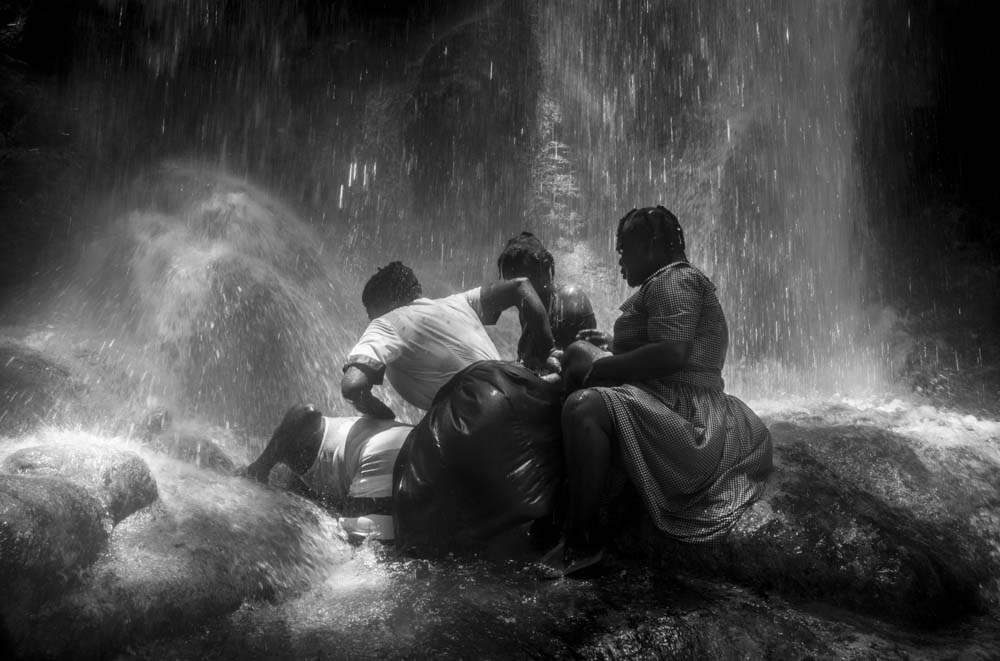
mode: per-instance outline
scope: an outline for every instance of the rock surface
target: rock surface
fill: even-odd
[[[153,449],[175,459],[194,464],[198,467],[224,474],[232,474],[236,467],[233,461],[221,447],[212,439],[206,436],[182,431],[163,433],[151,439],[149,445]]]
[[[330,567],[349,554],[335,521],[321,509],[305,500],[238,478],[229,478],[176,460],[148,455],[159,488],[160,500],[123,520],[111,533],[105,550],[88,568],[80,580],[48,593],[44,602],[19,604],[5,622],[7,642],[16,657],[104,658],[128,645],[182,631],[190,631],[214,617],[231,612],[247,599],[283,599],[321,580]],[[87,497],[86,491],[52,477],[2,476],[6,479],[65,484]],[[100,513],[100,502],[91,497],[94,509]]]
[[[764,497],[744,515],[725,542],[715,547],[680,544],[664,538],[644,517],[636,517],[631,534],[639,543],[618,541],[620,552],[656,566],[734,580],[745,585],[868,612],[890,619],[923,625],[940,625],[1000,604],[1000,461],[989,445],[929,442],[856,420],[853,424],[822,426],[805,421],[772,423],[775,469]]]
[[[58,477],[33,477],[0,473],[0,591],[3,595],[0,605],[3,626],[8,633],[22,629],[26,621],[44,600],[74,584],[80,571],[93,562],[105,545],[110,529],[102,503],[85,488]]]

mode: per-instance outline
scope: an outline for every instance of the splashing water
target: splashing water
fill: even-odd
[[[294,213],[248,183],[202,168],[169,164],[136,185],[143,188],[105,237],[92,244],[74,285],[81,312],[94,321],[98,333],[132,342],[151,367],[147,399],[227,424],[259,430],[272,427],[288,405],[310,400],[332,413],[339,403],[339,363],[359,325],[356,314],[347,315],[345,302],[358,288],[356,281],[339,268],[335,252],[325,254],[316,236]]]

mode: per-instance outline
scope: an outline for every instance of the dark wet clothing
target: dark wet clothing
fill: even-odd
[[[771,466],[771,440],[768,430],[752,410],[738,398],[724,393],[721,373],[728,344],[728,326],[711,281],[697,269],[681,261],[658,270],[620,307],[622,314],[615,323],[613,353],[622,353],[647,344],[668,340],[690,342],[691,354],[684,368],[665,377],[613,387],[597,387],[615,425],[625,469],[658,528],[676,539],[695,542],[713,541],[725,535],[746,508],[761,497]]]

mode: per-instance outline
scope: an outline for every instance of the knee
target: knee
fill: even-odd
[[[597,391],[592,389],[583,389],[575,392],[568,397],[562,408],[562,424],[564,430],[573,430],[588,424],[600,423],[607,415],[603,399]]]

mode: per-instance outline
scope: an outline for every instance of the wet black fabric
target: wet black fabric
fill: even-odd
[[[393,492],[397,546],[412,552],[425,554],[468,549],[514,527],[551,513],[557,488],[563,474],[560,423],[560,392],[558,386],[547,383],[522,366],[500,361],[482,361],[462,370],[439,391],[430,410],[406,439],[395,464]]]

